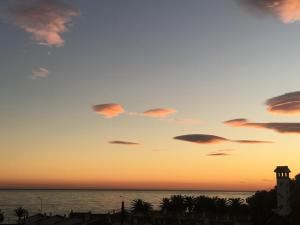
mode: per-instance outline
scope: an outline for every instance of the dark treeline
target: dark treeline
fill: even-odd
[[[223,216],[227,215],[231,217],[247,216],[250,215],[251,206],[256,203],[257,194],[250,198],[245,201],[240,198],[232,198],[228,199],[215,197],[200,196],[196,197],[178,195],[174,195],[169,198],[163,198],[161,202],[159,207],[159,211],[162,215],[174,217],[185,217],[194,218],[201,217],[205,215],[209,217],[216,216],[216,215]],[[131,206],[131,213],[138,215],[150,215],[154,212],[152,204],[141,199],[137,199],[132,201]]]
[[[279,224],[282,225],[300,225],[300,184],[295,183],[295,180],[291,180],[291,205],[292,213],[287,217],[277,217],[275,211],[277,204],[276,188],[272,189],[269,191],[258,191],[253,195],[245,200],[238,198],[232,198],[228,199],[215,197],[200,196],[196,197],[176,195],[161,200],[159,212],[164,215],[174,216],[191,217],[196,218],[205,214],[211,217],[222,216],[226,215],[232,217],[249,216],[253,225]],[[131,205],[131,212],[134,214],[150,215],[153,210],[153,206],[151,204],[140,199],[135,199]]]
[[[247,206],[243,200],[239,198],[235,198],[227,199],[214,197],[212,198],[205,196],[200,196],[196,197],[188,196],[175,195],[168,198],[164,198],[161,203],[160,206],[161,211],[166,214],[195,215],[200,215],[200,214],[213,212],[220,213],[243,214],[247,213]]]

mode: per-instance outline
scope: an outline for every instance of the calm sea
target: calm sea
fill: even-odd
[[[13,213],[15,208],[21,206],[27,209],[30,215],[41,212],[46,213],[58,214],[62,215],[70,213],[71,210],[79,212],[84,212],[91,211],[94,213],[105,213],[120,209],[122,199],[125,203],[125,207],[129,208],[130,204],[133,199],[140,198],[153,204],[154,208],[158,208],[160,202],[162,198],[178,194],[190,196],[196,196],[203,195],[213,197],[215,196],[225,198],[240,198],[245,199],[253,194],[253,192],[246,192],[198,191],[175,191],[131,190],[53,190],[0,190],[0,208],[4,213],[6,218],[5,222],[10,223],[14,222],[16,218]]]

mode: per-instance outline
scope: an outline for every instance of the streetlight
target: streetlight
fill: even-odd
[[[124,225],[124,212],[125,214],[124,203],[123,196],[120,196],[122,199],[121,214],[121,225]]]

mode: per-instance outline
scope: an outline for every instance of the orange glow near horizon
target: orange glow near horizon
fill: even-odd
[[[268,190],[274,187],[274,182],[269,181],[264,184],[251,183],[247,182],[231,183],[223,183],[209,182],[203,183],[171,182],[142,182],[138,181],[134,182],[111,181],[97,182],[89,181],[91,182],[73,181],[44,181],[40,180],[32,181],[19,181],[5,181],[0,183],[1,188],[42,189],[114,189],[151,190],[204,190],[237,191],[249,191],[264,190]]]
[[[228,142],[215,145],[202,145],[170,139],[165,142],[165,137],[155,136],[159,142],[152,143],[151,139],[143,139],[143,146],[119,145],[112,145],[106,142],[99,146],[97,137],[92,141],[93,137],[88,137],[77,139],[76,143],[69,142],[68,138],[51,143],[39,151],[25,152],[16,154],[15,150],[2,155],[2,165],[5,170],[0,175],[0,188],[10,187],[19,188],[81,188],[146,189],[178,189],[219,190],[254,190],[269,189],[275,186],[275,177],[273,170],[278,165],[288,165],[292,171],[291,177],[295,176],[300,170],[296,157],[286,157],[296,152],[294,147],[298,140],[296,135],[287,135],[288,142],[284,141],[272,144],[243,144]],[[274,136],[281,135],[271,131],[267,136],[262,135],[263,129],[250,138],[255,139],[260,136],[266,139],[274,140]],[[228,156],[206,156],[211,152],[223,149],[232,149],[227,152]],[[33,149],[37,149],[45,143],[42,139],[28,144]],[[240,131],[240,136],[235,136],[235,140],[245,136],[247,129]],[[170,146],[154,152],[155,147],[160,145]],[[60,151],[62,144],[67,149],[72,149],[72,151]],[[22,142],[14,144],[16,149]],[[9,155],[19,156],[14,158]],[[233,132],[237,128],[231,128]],[[84,151],[81,149],[91,149]],[[269,159],[272,154],[272,160]],[[125,138],[131,140],[133,138]]]
[[[21,1],[0,1],[0,6],[5,22],[0,23],[3,39],[0,43],[2,55],[0,62],[0,188],[81,188],[146,189],[255,190],[274,188],[275,176],[273,171],[276,166],[290,166],[292,179],[300,170],[300,121],[300,76],[299,57],[300,47],[298,37],[300,23],[300,0],[202,1],[146,1],[94,1],[90,5],[86,1],[42,0]],[[274,16],[261,21],[260,16],[251,16],[251,10],[260,8],[259,12]]]

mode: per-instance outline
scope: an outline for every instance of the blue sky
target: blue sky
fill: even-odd
[[[265,148],[276,153],[273,161],[270,157],[266,167],[261,161],[262,177],[251,180],[253,186],[264,187],[271,184],[260,184],[261,179],[273,178],[272,169],[279,163],[289,163],[296,166],[293,149],[297,147],[297,136],[287,136],[266,131],[247,130],[224,127],[222,121],[242,117],[257,122],[297,122],[295,117],[282,117],[267,113],[264,101],[269,98],[298,90],[300,81],[300,66],[298,62],[300,29],[299,22],[285,24],[274,16],[251,11],[231,0],[219,1],[197,0],[153,0],[149,1],[127,0],[81,1],[63,1],[77,9],[80,14],[71,18],[68,31],[61,34],[65,42],[61,47],[40,45],[32,38],[32,34],[21,29],[9,13],[9,7],[14,7],[19,1],[11,2],[5,0],[0,3],[2,14],[1,28],[0,81],[1,124],[0,133],[4,140],[0,147],[4,155],[3,162],[7,167],[18,154],[24,155],[25,159],[44,160],[51,156],[62,154],[62,159],[67,159],[75,150],[74,163],[70,162],[70,179],[81,180],[74,174],[81,157],[92,155],[112,163],[116,158],[125,159],[124,164],[139,168],[141,159],[146,164],[145,169],[149,174],[149,181],[158,182],[168,175],[168,170],[161,169],[164,175],[155,181],[152,165],[158,157],[151,155],[153,150],[167,150],[161,160],[171,158],[170,164],[180,163],[180,159],[187,158],[183,163],[193,162],[195,156],[202,157],[203,167],[199,166],[196,171],[201,170],[205,167],[218,172],[218,166],[209,167],[211,161],[205,157],[206,153],[222,149],[233,148],[236,152],[241,148],[229,143],[219,147],[203,146],[175,142],[172,138],[177,135],[193,133],[208,133],[227,137],[231,139],[266,139],[280,143]],[[163,107],[177,109],[177,114],[171,115],[170,120],[147,118],[142,116],[122,115],[118,118],[104,119],[92,111],[92,105],[117,102],[128,112],[140,113],[149,109]],[[258,145],[244,148],[255,148],[255,154],[251,155],[247,150],[232,154],[243,158],[224,159],[222,163],[235,165],[248,160],[255,165],[258,154],[264,159],[270,154]],[[120,139],[144,143],[137,148],[141,158],[132,161],[132,150],[120,150],[106,142]],[[212,182],[207,178],[196,175],[186,178],[183,174],[177,182],[192,183],[197,179]],[[20,181],[19,173],[22,166],[26,166],[20,158],[20,164],[9,175],[12,180]],[[31,183],[42,181],[39,174],[28,168],[27,176]],[[192,125],[185,125],[173,123],[175,119],[199,120],[202,124]],[[286,143],[291,143],[288,159],[282,160],[282,153],[277,151]],[[40,68],[46,68],[50,73],[39,79],[31,79],[33,74]],[[138,182],[143,178],[129,169],[127,181]],[[117,182],[122,175],[121,168],[115,168],[111,177]],[[227,187],[237,187],[242,177],[235,177]],[[69,180],[58,172],[50,175],[51,182],[57,178]],[[42,171],[50,170],[52,166],[45,167],[41,164],[35,166]],[[97,182],[108,182],[105,175],[99,175]],[[12,183],[8,177],[0,178],[5,185]],[[84,163],[89,164],[98,163],[93,159],[85,159]],[[109,168],[108,164],[104,166],[94,166],[99,170],[105,170]],[[248,170],[245,165],[241,171],[245,174]],[[182,174],[188,173],[190,169],[182,169]],[[195,152],[187,153],[182,148]]]

